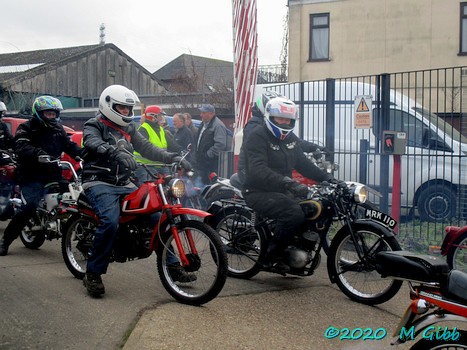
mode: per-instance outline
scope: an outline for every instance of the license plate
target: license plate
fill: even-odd
[[[378,222],[387,227],[391,229],[394,229],[397,224],[397,221],[390,216],[380,211],[373,209],[366,209],[366,211],[365,215],[367,219],[370,219]]]

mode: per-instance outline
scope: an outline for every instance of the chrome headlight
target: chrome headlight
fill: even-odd
[[[170,192],[174,197],[179,198],[183,197],[185,194],[185,184],[183,180],[179,179],[172,179],[169,183]]]
[[[356,185],[354,189],[354,200],[358,203],[365,203],[367,199],[368,193],[366,186],[362,185]]]

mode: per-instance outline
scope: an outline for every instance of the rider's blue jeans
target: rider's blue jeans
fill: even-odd
[[[118,229],[120,213],[121,213],[120,198],[136,190],[136,186],[132,187],[117,186],[102,184],[98,184],[86,189],[85,194],[94,210],[99,218],[99,223],[96,229],[90,256],[87,263],[87,271],[99,274],[103,274],[107,271],[114,242]],[[177,263],[178,259],[172,255],[167,260],[168,263]],[[157,219],[161,213],[155,213]]]

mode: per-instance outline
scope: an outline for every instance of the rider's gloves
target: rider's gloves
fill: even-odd
[[[45,153],[41,153],[43,154],[38,155],[38,162],[44,164],[49,163],[51,162],[53,158],[49,155]]]
[[[284,177],[283,181],[285,189],[292,193],[295,196],[300,198],[304,198],[308,195],[309,191],[308,187],[295,181],[288,177]]]
[[[130,154],[125,151],[115,151],[113,155],[114,160],[116,161],[126,169],[130,171],[134,171],[137,167],[137,163],[134,158],[133,155]]]
[[[347,187],[347,185],[345,181],[339,180],[335,178],[333,178],[333,177],[326,181],[332,184],[335,184],[339,186],[337,187]]]
[[[180,156],[177,156],[172,159],[172,161],[175,163],[180,163],[181,168],[182,168],[186,171],[192,171],[193,169],[192,165],[185,159],[182,160]]]
[[[170,164],[175,162],[174,159],[175,157],[179,157],[179,154],[174,152],[168,152],[164,151],[162,157],[162,161],[167,164]]]

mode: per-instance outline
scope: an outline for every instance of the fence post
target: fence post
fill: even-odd
[[[332,160],[335,161],[335,153],[334,155],[335,147],[335,79],[327,78],[326,81],[326,119],[325,123],[326,127],[325,142],[325,146],[329,151],[332,155]],[[330,160],[327,156],[326,160]]]
[[[389,183],[389,155],[383,155],[382,152],[382,130],[389,130],[389,118],[390,96],[390,75],[386,73],[381,75],[381,125],[381,130],[378,130],[381,134],[379,135],[380,143],[379,153],[381,158],[380,185],[380,192],[382,196],[380,203],[380,209],[384,212],[388,213],[388,205]]]

